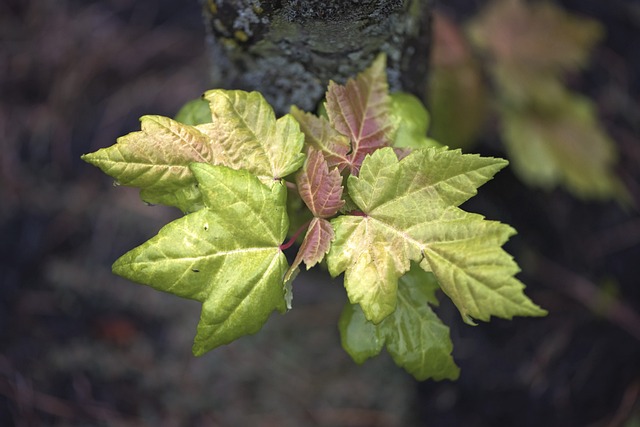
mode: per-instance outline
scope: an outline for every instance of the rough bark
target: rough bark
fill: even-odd
[[[430,31],[430,1],[425,0],[202,0],[213,65],[212,76],[214,85],[218,87],[260,91],[279,113],[287,112],[292,103],[305,110],[314,110],[323,96],[329,80],[342,82],[368,66],[378,53],[385,52],[388,57],[388,73],[392,90],[405,90],[423,98],[426,85]]]

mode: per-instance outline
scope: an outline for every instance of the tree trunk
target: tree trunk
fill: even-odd
[[[313,111],[323,97],[329,80],[341,83],[366,68],[379,52],[386,52],[388,59],[388,73],[391,89],[411,92],[424,100],[426,83],[430,34],[430,0],[202,0],[213,64],[212,78],[215,87],[260,91],[280,114],[288,111],[290,105],[294,104],[307,111]]]

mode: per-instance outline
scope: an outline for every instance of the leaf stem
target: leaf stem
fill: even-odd
[[[288,241],[280,245],[280,250],[283,251],[290,248],[295,242],[301,233],[308,228],[312,220],[309,220],[300,227],[292,236]]]
[[[369,216],[367,214],[361,211],[357,210],[351,210],[353,211],[349,211],[348,214],[349,215],[365,217]]]
[[[293,191],[297,193],[298,191],[297,186],[295,183],[284,180],[282,181],[284,181],[287,188],[288,189]]]

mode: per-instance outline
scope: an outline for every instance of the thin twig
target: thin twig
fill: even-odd
[[[604,296],[597,285],[581,276],[542,256],[537,255],[538,275],[551,285],[596,313],[600,314],[612,323],[618,326],[640,341],[640,316],[629,306],[614,296]]]

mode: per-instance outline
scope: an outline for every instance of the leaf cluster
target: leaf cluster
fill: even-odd
[[[309,268],[323,261],[333,277],[342,275],[349,300],[339,322],[343,347],[359,363],[387,348],[396,363],[418,378],[455,379],[459,372],[451,355],[452,347],[447,328],[430,307],[437,305],[436,290],[441,290],[457,307],[467,324],[492,317],[539,316],[546,313],[523,294],[524,285],[514,277],[519,267],[501,247],[514,232],[511,227],[462,210],[459,206],[475,192],[508,162],[447,149],[426,138],[428,114],[417,99],[405,94],[389,95],[384,55],[380,57],[365,71],[344,85],[329,84],[323,114],[318,116],[292,107],[290,114],[277,118],[260,93],[213,89],[178,114],[186,123],[159,116],[143,116],[140,130],[119,138],[116,144],[82,157],[124,185],[138,187],[143,201],[177,207],[186,215],[164,226],[156,236],[120,257],[112,267],[117,275],[203,304],[193,348],[196,356],[259,330],[273,311],[284,312],[292,306],[292,285],[302,262]],[[290,266],[283,252],[300,236],[301,240],[294,262]],[[303,222],[301,227],[290,226],[295,222]]]

